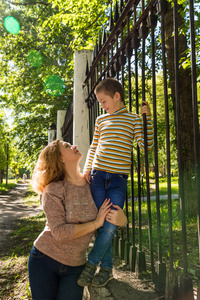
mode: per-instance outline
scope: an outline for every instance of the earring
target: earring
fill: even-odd
[[[64,163],[65,163],[64,159],[63,162]]]

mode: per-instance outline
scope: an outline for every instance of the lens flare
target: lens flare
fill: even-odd
[[[54,96],[60,96],[64,93],[65,89],[65,85],[63,80],[58,76],[54,75],[49,75],[46,79],[44,83],[44,89],[49,95]]]
[[[20,30],[20,25],[18,21],[13,17],[11,16],[6,16],[8,17],[4,18],[4,26],[6,30],[10,33],[14,34],[18,34]]]

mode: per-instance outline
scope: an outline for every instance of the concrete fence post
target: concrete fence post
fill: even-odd
[[[65,120],[66,110],[58,110],[57,113],[57,139],[63,140],[62,133],[62,128]]]
[[[86,69],[87,59],[90,66],[92,55],[92,50],[82,50],[80,51],[76,51],[74,57],[74,78],[73,101],[73,144],[78,146],[79,151],[83,154],[83,158],[80,163],[81,171],[82,171],[90,144],[89,137],[89,114],[87,106],[85,100],[87,97],[87,89],[82,86],[86,77]]]

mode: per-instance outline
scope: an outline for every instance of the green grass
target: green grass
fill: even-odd
[[[15,179],[9,179],[8,181],[8,185],[6,185],[6,183],[4,183],[0,184],[0,193],[6,192],[10,189],[14,187],[17,183],[17,180]],[[5,180],[3,181],[5,182]]]
[[[164,195],[168,194],[167,181],[167,177],[161,177],[163,178],[159,178],[159,191],[160,195]],[[171,177],[171,194],[178,194],[179,192],[178,177]],[[151,195],[156,195],[156,191],[154,190]]]
[[[189,219],[187,217],[186,221],[187,243],[187,248],[188,270],[190,275],[193,279],[195,284],[198,285],[200,281],[200,273],[199,269],[197,265],[198,261],[198,237],[197,218]],[[183,257],[183,244],[182,227],[181,218],[179,212],[179,205],[178,200],[172,199],[172,222],[173,254],[173,260],[174,268],[181,274],[183,271],[184,264]],[[167,267],[169,267],[169,228],[168,209],[168,205],[167,200],[163,200],[165,201],[161,201],[160,208],[161,230],[162,252],[163,257],[163,261],[166,262]],[[149,253],[149,241],[148,218],[148,209],[146,201],[142,201],[141,208],[142,222],[141,226],[142,230],[142,248],[144,252]],[[153,241],[154,261],[158,261],[158,249],[157,244],[158,240],[157,221],[157,214],[156,201],[151,199],[151,207],[152,233]],[[138,206],[136,201],[134,212],[135,212],[135,236],[136,246],[138,246],[138,232],[139,228],[138,223]],[[128,208],[129,214],[129,222],[131,223],[132,218],[131,211],[131,205],[130,203]],[[133,230],[129,229],[131,237],[132,231]]]
[[[167,177],[163,177],[159,178],[159,193],[160,195],[164,195],[168,194],[167,183]],[[177,194],[179,193],[178,182],[178,177],[176,176],[177,177],[173,176],[175,177],[171,177],[171,194]],[[150,178],[150,184],[151,196],[155,196],[156,195],[155,184],[155,179],[151,178]],[[138,195],[138,183],[136,175],[134,175],[134,196],[137,197]],[[141,184],[141,195],[144,196],[146,195],[146,178],[144,178],[143,181],[143,187]],[[131,197],[131,179],[129,176],[127,183],[128,193],[128,197]]]
[[[37,193],[35,193],[32,189],[31,185],[29,185],[28,188],[28,190],[25,198],[24,201],[26,205],[31,206],[40,205],[40,198]]]

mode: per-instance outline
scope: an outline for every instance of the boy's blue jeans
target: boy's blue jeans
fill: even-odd
[[[91,174],[91,191],[95,202],[98,209],[99,209],[106,198],[111,200],[110,201],[114,204],[119,206],[123,208],[127,190],[127,181],[128,175],[122,174],[115,174],[97,170],[93,170]],[[88,256],[88,261],[96,266],[101,260],[101,267],[106,267],[112,269],[113,267],[112,241],[112,240],[117,229],[117,226],[110,223],[105,220],[103,227],[99,228],[97,231],[97,236],[93,247]]]
[[[72,267],[62,264],[39,251],[37,248],[33,247],[30,254],[28,266],[29,274],[29,279],[31,290],[33,300],[39,300],[43,299],[48,300],[81,300],[83,295],[83,288],[77,284],[77,280],[83,270],[84,266]]]

